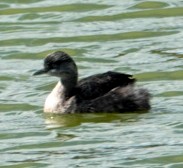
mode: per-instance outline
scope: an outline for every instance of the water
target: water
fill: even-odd
[[[79,167],[126,168],[183,168],[183,125],[182,121],[183,115],[182,101],[183,97],[183,47],[183,33],[182,29],[183,17],[183,2],[178,0],[140,1],[134,0],[130,1],[96,0],[64,0],[60,1],[44,0],[0,0],[0,7],[0,114],[0,167],[7,168],[43,167],[52,168],[75,168]],[[138,85],[148,88],[152,94],[152,108],[149,113],[137,114],[130,113],[126,114],[87,114],[65,115],[60,116],[43,114],[42,107],[46,96],[56,83],[57,79],[49,77],[33,77],[32,73],[42,66],[42,59],[49,53],[56,50],[63,50],[71,54],[78,64],[81,78],[96,73],[112,70],[134,74],[138,81]]]

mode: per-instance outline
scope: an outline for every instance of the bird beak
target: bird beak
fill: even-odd
[[[48,71],[44,69],[43,69],[36,71],[33,75],[33,76],[37,75],[46,74]]]

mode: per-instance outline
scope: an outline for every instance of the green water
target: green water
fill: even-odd
[[[182,105],[183,93],[183,2],[178,0],[140,1],[133,0],[129,1],[73,0],[54,1],[50,0],[0,0],[0,7],[0,134],[0,168],[73,168],[81,167],[87,168],[183,168],[183,109]],[[63,50],[71,54],[78,64],[81,78],[97,73],[113,70],[133,74],[138,80],[138,85],[149,89],[153,96],[152,101],[152,108],[149,113],[137,114],[87,114],[65,115],[60,116],[43,114],[42,107],[47,95],[57,82],[57,78],[45,77],[33,77],[32,73],[42,66],[42,59],[49,53],[56,50]]]

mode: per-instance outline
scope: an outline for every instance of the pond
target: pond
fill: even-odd
[[[30,167],[59,168],[75,168],[79,167],[96,168],[183,168],[183,162],[183,84],[183,2],[178,0],[145,1],[141,0],[121,1],[105,0],[61,0],[26,0],[0,0],[0,7],[0,116],[0,168],[26,168]],[[110,70],[132,74],[138,79],[138,85],[148,89],[152,95],[152,109],[147,113],[141,113],[109,114],[105,113],[99,114],[45,115],[42,109],[46,97],[57,82],[56,78],[42,76],[37,78],[31,75],[42,66],[43,59],[47,54],[60,49],[70,54],[78,64],[80,78]]]

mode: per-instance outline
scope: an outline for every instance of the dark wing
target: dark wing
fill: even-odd
[[[77,98],[78,100],[83,99],[88,100],[96,98],[105,94],[114,88],[121,86],[121,87],[126,86],[129,84],[133,84],[135,81],[135,80],[132,75],[115,72],[110,71],[105,73],[90,76],[81,80],[78,82],[77,91]]]

